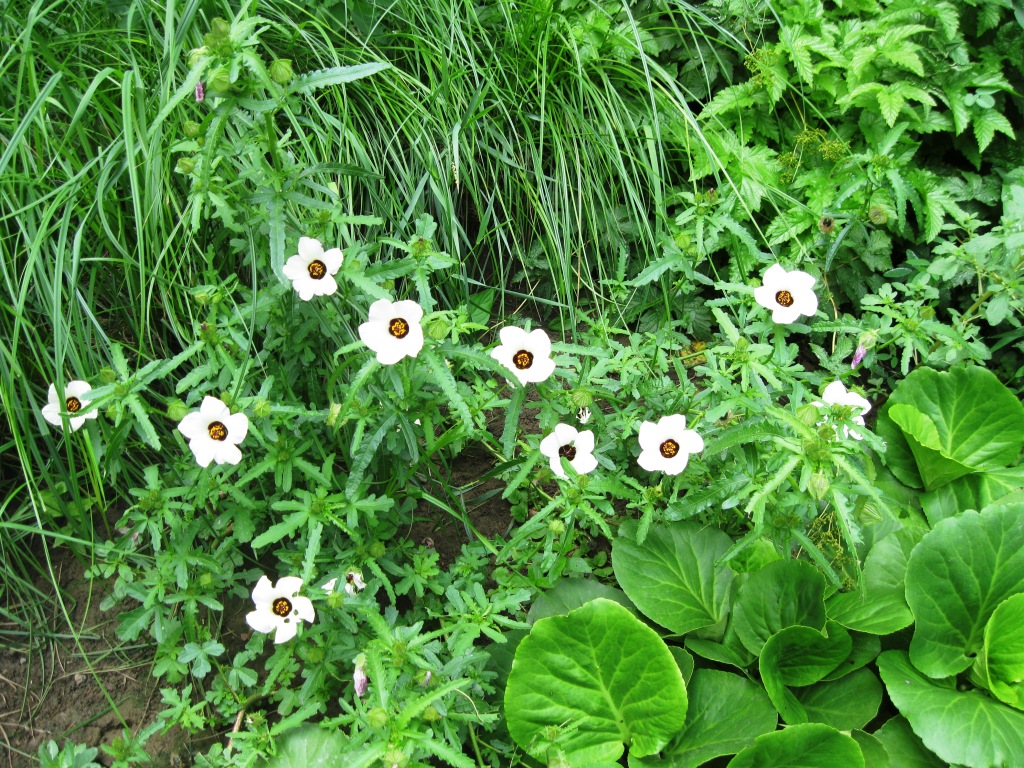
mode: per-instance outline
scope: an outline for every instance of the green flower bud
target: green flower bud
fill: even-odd
[[[797,418],[805,425],[809,427],[815,426],[822,418],[822,410],[816,406],[810,404],[806,404],[797,409]]]
[[[230,90],[232,84],[229,71],[225,68],[219,68],[211,74],[206,84],[206,89],[213,93],[224,94]]]
[[[282,59],[278,59],[271,63],[269,69],[269,73],[272,80],[279,85],[286,85],[292,81],[293,77],[292,60]]]
[[[322,662],[325,656],[323,648],[315,645],[306,646],[305,655],[305,660],[310,663],[314,664]]]
[[[213,585],[214,580],[212,574],[208,572],[205,572],[200,575],[199,580],[199,584],[201,587],[208,588]]]
[[[874,205],[869,208],[868,214],[868,218],[871,223],[877,226],[885,225],[888,221],[888,215],[884,208],[878,205]]]
[[[588,408],[593,402],[593,398],[590,392],[583,390],[574,390],[570,396],[570,401],[574,409]]]
[[[340,403],[332,403],[329,408],[327,419],[327,425],[331,427],[335,426],[341,416],[342,407]]]
[[[418,257],[423,255],[429,251],[431,247],[430,242],[421,236],[419,236],[410,241],[410,249],[413,256]]]
[[[386,548],[382,541],[374,541],[369,548],[369,553],[372,558],[377,559],[383,557],[386,552]]]
[[[878,332],[874,330],[862,332],[858,338],[858,345],[864,347],[865,350],[871,350],[875,345],[878,338]]]
[[[427,687],[431,682],[433,678],[433,674],[428,670],[420,669],[416,675],[416,683],[421,687]]]
[[[99,372],[98,376],[101,384],[112,384],[117,380],[117,376],[114,370],[108,367],[104,367]]]
[[[812,498],[816,500],[821,500],[826,494],[830,486],[828,479],[823,472],[818,471],[813,474],[809,480],[807,489]]]
[[[188,63],[190,68],[194,67],[204,58],[209,55],[209,49],[205,46],[190,50],[188,57]]]
[[[114,404],[110,404],[106,409],[104,413],[107,419],[112,420],[116,420],[118,416],[118,407]]]
[[[438,721],[442,718],[440,712],[433,706],[427,706],[421,714],[422,720],[428,723],[433,723]]]
[[[222,38],[230,36],[231,28],[230,23],[225,19],[217,17],[212,20],[211,25],[211,33]]]
[[[548,529],[550,533],[556,536],[562,535],[566,529],[565,523],[558,519],[553,519],[548,521]]]
[[[211,303],[213,297],[212,293],[206,290],[198,290],[193,295],[197,304],[201,306],[206,306]]]
[[[368,714],[368,721],[371,728],[378,729],[384,728],[388,722],[388,716],[385,710],[379,707],[373,707]]]
[[[187,175],[191,174],[194,170],[196,165],[194,158],[190,157],[180,157],[177,161],[176,166],[176,170],[181,173]]]
[[[399,768],[407,768],[409,759],[401,750],[394,746],[390,746],[383,756],[383,765],[389,768],[394,768],[395,765]]]
[[[175,399],[168,404],[166,412],[169,419],[176,422],[180,422],[187,414],[189,410],[185,403],[179,399]]]
[[[427,337],[437,341],[441,341],[447,337],[451,329],[451,325],[449,321],[442,316],[435,316],[428,321],[425,328]]]
[[[268,400],[260,398],[256,403],[253,410],[254,412],[254,416],[261,418],[267,418],[271,413],[271,405]]]
[[[191,120],[189,120],[184,123],[183,130],[184,134],[189,138],[193,138],[199,135],[201,129],[201,125]]]

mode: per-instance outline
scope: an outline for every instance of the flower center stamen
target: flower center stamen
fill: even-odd
[[[398,339],[402,339],[407,336],[410,330],[409,325],[405,319],[401,318],[395,318],[390,321],[388,328],[390,334]]]
[[[557,454],[561,457],[565,457],[570,463],[576,457],[577,451],[574,445],[570,444],[567,444],[560,447]]]
[[[679,443],[672,439],[668,439],[661,444],[659,448],[660,453],[665,459],[670,459],[677,455],[679,451]]]
[[[319,260],[314,260],[309,263],[307,268],[309,277],[315,280],[320,280],[326,275],[327,269],[325,263]]]
[[[210,438],[216,441],[224,441],[226,438],[228,433],[224,424],[218,421],[216,421],[209,424],[208,431]]]
[[[525,370],[531,367],[534,360],[534,354],[528,350],[522,349],[513,354],[513,362],[517,369],[521,370]]]
[[[279,617],[287,617],[292,611],[292,603],[287,598],[279,597],[272,602],[272,612]]]
[[[778,304],[783,307],[789,307],[795,302],[792,295],[787,289],[776,292],[775,299]]]
[[[66,409],[68,413],[75,413],[81,410],[82,404],[80,400],[76,397],[71,396],[66,399]]]

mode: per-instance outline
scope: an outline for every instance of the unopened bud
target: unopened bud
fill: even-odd
[[[431,723],[439,721],[441,718],[440,712],[433,706],[427,706],[421,714],[421,719],[426,722]]]
[[[355,660],[355,666],[353,676],[353,682],[356,696],[360,698],[365,694],[368,686],[369,680],[368,676],[365,670],[366,659],[364,654],[359,654]],[[378,719],[382,718],[382,721],[373,727],[382,727],[386,724],[387,716],[383,710],[375,709],[370,711],[371,725],[374,725],[373,717],[375,712],[379,712]]]
[[[383,557],[386,552],[386,548],[382,541],[374,541],[369,548],[369,553],[375,560]]]
[[[435,317],[426,324],[426,333],[428,337],[436,341],[440,341],[446,338],[450,331],[450,324],[444,317]]]
[[[211,25],[211,33],[222,38],[230,35],[231,28],[229,22],[222,18],[217,17],[212,20]]]
[[[588,408],[593,402],[593,398],[590,392],[583,390],[574,390],[570,396],[570,401],[575,408],[580,409]]]
[[[190,68],[194,67],[205,57],[209,54],[209,49],[205,46],[190,50],[188,57],[188,64]]]
[[[851,361],[851,368],[856,368],[863,360],[867,353],[867,350],[863,344],[859,344],[856,349],[853,357]]]
[[[211,92],[219,94],[227,93],[231,87],[231,80],[229,71],[223,68],[214,71],[207,81],[207,86]]]
[[[187,415],[189,410],[185,403],[179,399],[175,399],[168,404],[166,412],[169,419],[176,422],[180,422]]]
[[[185,175],[189,175],[194,171],[196,163],[193,157],[179,157],[175,166],[177,171]]]
[[[809,478],[807,489],[812,498],[819,500],[823,499],[829,489],[830,485],[828,479],[823,472],[817,471]]]
[[[266,418],[271,414],[272,406],[268,400],[261,398],[256,403],[253,408],[254,416],[261,418]]]
[[[797,417],[801,423],[809,427],[815,426],[822,419],[822,413],[819,407],[811,404],[806,404],[797,409]]]
[[[877,226],[885,225],[888,221],[888,215],[884,208],[878,205],[874,205],[869,208],[868,214],[868,218],[871,223]]]
[[[553,519],[548,522],[548,529],[550,533],[556,536],[562,535],[566,529],[565,523],[562,521],[557,519]]]
[[[283,59],[278,59],[271,63],[269,69],[269,73],[272,80],[279,85],[286,85],[292,81],[293,77],[293,70],[291,60]]]
[[[371,728],[378,729],[384,728],[387,724],[388,718],[386,711],[378,707],[374,707],[368,714],[368,721]]]
[[[117,376],[114,370],[108,367],[104,367],[99,372],[98,376],[101,384],[112,384],[117,380]]]
[[[190,138],[193,138],[199,135],[201,128],[200,124],[188,119],[183,126],[183,131],[186,136]]]

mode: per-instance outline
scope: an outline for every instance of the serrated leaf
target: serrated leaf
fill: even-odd
[[[288,92],[310,94],[320,88],[347,83],[369,76],[390,68],[391,64],[384,62],[374,62],[348,66],[340,66],[309,72],[294,78],[289,87]]]

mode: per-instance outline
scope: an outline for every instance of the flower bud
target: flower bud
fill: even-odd
[[[201,129],[201,125],[191,120],[184,122],[183,131],[186,136],[190,138],[194,138],[199,135]]]
[[[353,682],[356,696],[360,698],[365,694],[368,686],[369,680],[368,676],[365,670],[366,659],[364,654],[359,654],[355,660],[355,665],[353,675]],[[387,718],[386,714],[382,710],[378,710],[383,718],[383,722],[375,727],[382,727],[386,722]],[[374,713],[371,711],[371,719]]]
[[[197,48],[191,50],[188,55],[188,64],[190,68],[194,67],[205,57],[209,54],[209,49],[205,46]]]
[[[446,338],[450,331],[450,324],[444,317],[435,317],[426,324],[426,335],[433,340],[440,341]]]
[[[421,670],[417,673],[416,678],[417,684],[421,687],[426,687],[430,685],[433,676],[431,670]]]
[[[315,664],[323,661],[325,657],[325,653],[322,647],[314,645],[305,646],[305,660],[309,663]]]
[[[266,399],[260,398],[253,407],[254,416],[261,418],[266,418],[271,414],[272,406]]]
[[[386,552],[386,548],[382,541],[374,541],[369,548],[369,553],[375,560],[383,557]]]
[[[166,412],[169,419],[176,422],[180,422],[188,414],[189,410],[185,403],[179,399],[175,399],[168,404]]]
[[[556,536],[562,535],[566,529],[565,523],[558,519],[553,519],[549,521],[547,526],[550,533]]]
[[[442,718],[440,712],[433,706],[427,706],[421,714],[421,719],[428,723],[433,723],[438,721]]]
[[[416,236],[410,243],[410,249],[413,256],[418,257],[423,255],[429,251],[431,247],[431,245],[429,241],[421,236]]]
[[[208,572],[203,572],[199,578],[199,584],[201,587],[208,588],[213,585],[214,579],[212,574]]]
[[[269,73],[272,80],[279,85],[287,85],[292,81],[293,77],[292,60],[282,59],[278,59],[271,63],[269,69]]]
[[[197,81],[195,89],[194,95],[196,103],[202,103],[205,98],[205,89],[204,85],[202,81]]]
[[[211,33],[221,38],[228,37],[230,34],[231,29],[230,24],[227,20],[217,17],[212,20],[211,25]]]
[[[108,367],[104,367],[99,372],[98,376],[101,384],[112,384],[117,380],[117,376],[114,370]]]
[[[868,214],[868,218],[871,223],[877,226],[885,225],[888,221],[888,215],[884,208],[878,205],[874,205],[869,208]]]
[[[856,349],[853,357],[851,361],[851,368],[856,368],[863,360],[866,355],[867,350],[863,344],[859,344]]]
[[[570,396],[570,401],[573,407],[577,409],[584,409],[589,407],[593,402],[593,398],[590,392],[583,390],[574,390]]]
[[[211,92],[218,94],[223,94],[228,92],[232,85],[229,71],[224,68],[219,68],[212,73],[207,82],[207,86]]]
[[[797,417],[801,423],[809,427],[815,426],[822,419],[822,410],[818,407],[810,404],[806,404],[797,409]]]
[[[378,729],[384,728],[388,722],[388,716],[385,710],[379,707],[375,707],[370,710],[368,714],[368,721],[371,728]]]
[[[176,167],[177,171],[185,175],[189,175],[194,171],[196,163],[193,157],[181,157],[177,160]]]
[[[816,500],[820,500],[824,498],[830,486],[828,479],[823,472],[819,470],[814,473],[809,480],[807,488],[809,494]]]
[[[382,764],[388,768],[407,768],[409,760],[407,756],[399,749],[393,746],[389,746],[382,759]]]
[[[328,412],[327,421],[327,425],[331,427],[335,427],[341,415],[342,407],[340,403],[331,403]]]
[[[862,332],[858,338],[858,345],[864,347],[865,350],[871,350],[875,345],[878,338],[878,332],[874,330]]]

